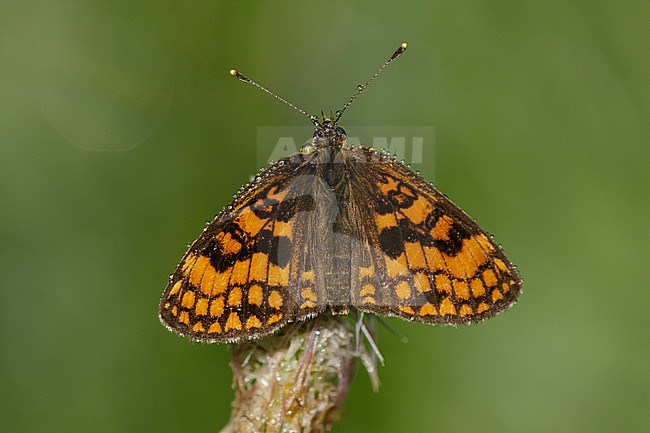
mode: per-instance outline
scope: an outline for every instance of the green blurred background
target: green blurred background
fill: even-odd
[[[409,344],[381,329],[380,345],[387,362],[380,372],[382,390],[374,395],[364,370],[356,376],[339,432],[650,432],[649,264],[650,66],[650,3],[642,1],[492,2],[263,2],[135,1],[101,2],[0,2],[0,284],[0,432],[214,432],[227,422],[232,396],[228,347],[193,344],[166,331],[155,316],[160,293],[186,246],[256,168],[258,125],[306,125],[304,118],[266,95],[231,78],[227,72],[234,66],[311,112],[337,109],[404,39],[410,48],[346,113],[343,125],[434,126],[436,131],[435,184],[497,237],[524,276],[524,292],[514,309],[481,325],[452,329],[389,320],[390,325],[409,338]],[[433,179],[433,161],[420,170]]]

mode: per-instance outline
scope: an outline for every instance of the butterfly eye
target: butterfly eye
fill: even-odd
[[[335,130],[336,135],[342,137],[346,137],[346,132],[343,128],[339,127],[338,126]]]
[[[324,131],[320,129],[317,129],[314,131],[313,138],[324,138],[325,136],[325,135]]]

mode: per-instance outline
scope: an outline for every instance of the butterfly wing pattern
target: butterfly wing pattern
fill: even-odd
[[[351,191],[369,191],[353,201],[353,208],[357,215],[351,220],[368,221],[357,229],[365,230],[362,249],[354,254],[360,263],[351,267],[355,307],[363,311],[383,315],[398,316],[409,320],[434,324],[460,324],[478,322],[496,314],[515,303],[521,288],[521,280],[516,269],[508,260],[503,252],[479,226],[458,207],[415,172],[389,155],[380,153],[379,159],[371,150],[360,148],[351,152],[355,159],[369,161],[362,170],[347,170],[354,174],[349,181]]]
[[[387,153],[360,146],[348,146],[344,143],[314,147],[310,152],[298,153],[271,166],[244,188],[231,205],[223,210],[192,245],[173,274],[161,298],[159,316],[166,328],[196,341],[224,343],[257,339],[275,332],[287,323],[325,314],[346,314],[352,309],[432,324],[459,324],[477,322],[496,314],[514,303],[520,291],[521,279],[498,245],[467,215],[419,175]]]
[[[222,211],[193,244],[171,277],[161,300],[159,313],[162,323],[171,330],[196,341],[211,342],[232,342],[257,338],[274,332],[288,322],[316,314],[316,309],[309,303],[303,307],[301,316],[296,315],[294,294],[303,281],[296,281],[295,275],[299,273],[306,282],[314,283],[312,245],[316,240],[306,235],[313,229],[310,225],[323,209],[318,209],[317,200],[322,188],[317,177],[313,176],[313,165],[282,160],[255,178],[231,204]],[[301,289],[307,300],[311,298],[310,293]]]

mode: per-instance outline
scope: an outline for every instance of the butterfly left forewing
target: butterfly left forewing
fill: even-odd
[[[356,148],[349,151],[351,162],[349,185],[351,191],[364,191],[363,195],[351,195],[350,206],[353,219],[365,221],[350,236],[365,240],[355,244],[351,260],[359,265],[351,267],[353,275],[351,287],[354,306],[360,310],[383,315],[395,315],[411,320],[435,324],[455,324],[476,322],[496,314],[514,303],[520,291],[521,281],[514,266],[508,261],[503,252],[480,227],[459,208],[417,174],[390,156],[364,148]]]

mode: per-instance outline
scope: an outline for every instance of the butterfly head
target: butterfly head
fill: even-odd
[[[324,114],[321,121],[316,123],[316,127],[313,135],[312,146],[317,147],[335,147],[339,148],[345,145],[347,137],[346,132],[343,128],[337,125],[336,121],[331,118],[333,116],[327,117]]]

